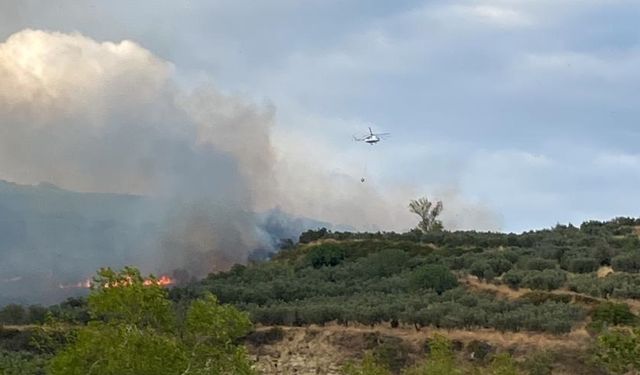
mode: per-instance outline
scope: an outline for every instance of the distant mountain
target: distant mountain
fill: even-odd
[[[101,266],[118,266],[138,262],[145,252],[139,245],[153,239],[159,224],[150,219],[153,209],[151,202],[143,197],[130,195],[74,192],[61,189],[53,185],[44,183],[36,186],[20,185],[0,180],[0,303],[36,301],[55,302],[71,292],[58,286],[76,283],[94,273]],[[138,211],[145,215],[136,215]]]
[[[83,293],[83,289],[74,286],[93,275],[98,268],[107,266],[120,267],[127,265],[137,265],[146,272],[171,271],[166,265],[172,258],[161,259],[166,253],[167,239],[173,226],[181,224],[167,219],[166,202],[135,195],[100,193],[83,193],[66,190],[48,183],[36,185],[21,185],[0,180],[0,305],[12,302],[29,303],[56,303],[67,296]],[[255,227],[264,245],[257,249],[248,249],[245,253],[262,253],[266,258],[275,251],[281,238],[297,241],[299,235],[308,229],[326,228],[336,230],[350,229],[311,219],[292,216],[278,209],[255,215]]]
[[[260,226],[264,231],[270,235],[274,243],[278,243],[281,239],[290,239],[296,242],[301,233],[310,229],[316,229],[325,228],[334,231],[354,231],[354,228],[346,225],[338,225],[305,217],[295,216],[285,212],[278,208],[276,208],[256,215]]]

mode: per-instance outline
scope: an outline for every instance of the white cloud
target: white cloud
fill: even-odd
[[[443,16],[448,18],[452,22],[460,21],[473,22],[479,22],[500,27],[518,27],[529,26],[533,24],[532,18],[521,11],[503,6],[488,4],[477,4],[475,5],[452,5],[442,9]]]

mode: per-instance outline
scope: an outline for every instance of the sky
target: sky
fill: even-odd
[[[450,221],[465,229],[497,229],[516,232],[609,217],[640,215],[640,196],[635,191],[640,182],[640,137],[638,95],[640,91],[640,2],[628,0],[551,0],[351,1],[345,0],[195,1],[156,0],[152,1],[0,0],[0,42],[27,28],[80,34],[97,42],[131,40],[170,64],[174,81],[185,89],[209,83],[225,94],[237,95],[275,110],[271,138],[277,157],[325,171],[315,182],[326,184],[325,192],[366,177],[366,184],[377,191],[376,196],[396,202],[397,209],[406,211],[407,200],[423,195],[443,200]],[[362,135],[369,127],[392,136],[375,146],[354,143],[351,135]]]

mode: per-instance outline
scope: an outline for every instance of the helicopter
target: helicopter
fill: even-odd
[[[355,141],[361,141],[369,144],[372,145],[379,142],[380,140],[386,136],[390,135],[390,133],[373,133],[371,127],[369,127],[369,134],[359,138],[354,136],[355,137],[353,137]]]

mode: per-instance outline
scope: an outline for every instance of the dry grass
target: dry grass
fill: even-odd
[[[322,326],[296,327],[282,327],[285,333],[282,341],[273,344],[250,349],[259,369],[266,374],[337,374],[341,366],[348,361],[362,356],[367,349],[372,337],[391,337],[400,339],[412,349],[411,357],[416,361],[424,358],[424,344],[437,333],[451,340],[458,341],[466,345],[473,341],[486,342],[499,352],[508,351],[516,358],[522,359],[538,351],[550,351],[567,355],[580,355],[591,343],[591,338],[585,329],[579,329],[565,335],[554,335],[542,333],[533,333],[501,332],[489,329],[469,330],[452,330],[425,328],[418,331],[411,327],[391,328],[385,325],[369,326],[358,325],[346,327],[335,324]],[[258,330],[267,330],[271,327],[262,327]],[[562,371],[554,373],[566,373]]]
[[[613,268],[609,266],[601,266],[597,271],[597,277],[599,278],[603,278],[609,275],[609,274],[613,274],[614,272]]]
[[[520,298],[525,294],[532,291],[527,288],[520,288],[517,290],[512,289],[505,285],[501,285],[490,283],[484,282],[480,280],[475,276],[468,275],[460,280],[461,283],[471,290],[479,291],[484,292],[488,292],[511,300]]]
[[[497,296],[508,299],[513,300],[517,299],[534,290],[527,288],[520,288],[517,290],[512,289],[505,285],[499,285],[485,282],[480,280],[474,276],[466,276],[459,281],[468,288],[472,290],[487,292],[495,294]],[[583,303],[580,301],[609,302],[620,303],[624,303],[628,305],[633,313],[640,315],[640,301],[632,299],[602,298],[595,297],[584,294],[573,292],[566,289],[558,289],[547,293],[559,295],[568,295],[574,297],[574,302],[579,303]],[[610,267],[603,267],[599,270],[605,269]],[[593,305],[589,305],[586,307],[590,307]]]

